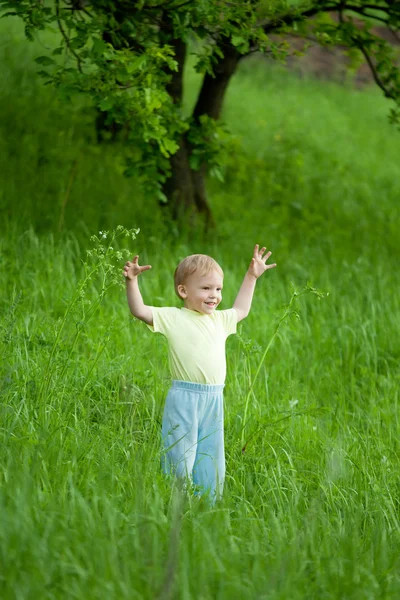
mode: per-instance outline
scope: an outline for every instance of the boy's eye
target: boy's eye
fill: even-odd
[[[204,290],[208,290],[210,288],[208,287],[203,287]]]

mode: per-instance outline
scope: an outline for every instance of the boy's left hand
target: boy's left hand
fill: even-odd
[[[271,251],[268,251],[263,257],[263,255],[266,250],[266,246],[259,250],[259,244],[256,244],[254,250],[253,257],[249,266],[248,273],[253,276],[257,279],[267,270],[276,267],[276,263],[272,264],[266,264],[266,262],[271,255]]]

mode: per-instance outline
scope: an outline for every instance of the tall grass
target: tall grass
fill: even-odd
[[[242,143],[226,172],[226,184],[211,183],[211,198],[219,229],[213,234],[178,238],[149,205],[144,206],[134,180],[124,180],[112,149],[95,146],[91,110],[80,103],[67,107],[37,82],[28,52],[16,28],[6,35],[2,24],[3,77],[7,79],[0,120],[2,209],[0,319],[0,596],[5,599],[56,598],[309,599],[396,599],[399,595],[399,405],[400,309],[397,259],[399,135],[386,122],[387,105],[372,89],[364,92],[296,78],[262,63],[244,64],[229,90],[224,117]],[[224,307],[231,306],[255,242],[268,243],[279,267],[259,280],[251,314],[227,342],[226,429],[227,477],[224,499],[215,509],[184,497],[160,473],[160,424],[164,398],[169,384],[165,342],[129,317],[123,290],[99,268],[90,280],[86,280],[90,235],[119,224],[142,228],[137,239],[116,240],[115,251],[138,251],[154,268],[140,280],[148,304],[176,304],[171,279],[174,265],[189,252],[202,251],[214,255],[225,269]],[[301,296],[294,307],[299,315],[284,320],[263,362],[263,357],[292,293],[291,281],[299,291],[308,281],[329,295],[319,301],[314,295]],[[192,101],[196,75],[188,73],[188,107]],[[112,267],[120,271],[123,262],[113,253]]]

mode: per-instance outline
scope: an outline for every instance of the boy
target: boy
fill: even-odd
[[[225,343],[228,336],[236,332],[236,325],[249,314],[257,279],[267,270],[273,268],[277,264],[265,264],[271,254],[256,244],[251,262],[232,308],[227,310],[216,310],[222,299],[223,271],[216,261],[208,256],[200,254],[188,256],[177,266],[174,277],[175,291],[184,304],[181,309],[169,307],[159,308],[145,305],[138,286],[138,276],[145,271],[151,269],[151,265],[139,266],[137,255],[123,267],[127,286],[127,298],[130,310],[135,317],[145,322],[152,331],[161,333],[168,339],[170,368],[173,380],[166,399],[162,425],[162,434],[165,451],[163,469],[165,473],[171,473],[181,479],[188,477],[200,490],[209,494],[212,503],[222,494],[225,472],[223,425],[223,390],[226,372]]]

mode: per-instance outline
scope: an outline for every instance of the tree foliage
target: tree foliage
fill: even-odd
[[[339,0],[320,0],[301,3],[284,0],[90,0],[0,0],[3,16],[16,16],[24,21],[26,38],[32,40],[46,30],[55,31],[51,52],[35,58],[45,82],[55,84],[68,100],[77,91],[89,95],[101,116],[102,131],[119,131],[127,146],[126,174],[140,173],[143,186],[163,202],[170,201],[175,218],[193,206],[210,217],[204,182],[206,170],[221,178],[224,157],[229,151],[229,137],[219,119],[227,86],[240,60],[254,52],[262,52],[276,59],[284,59],[291,51],[286,39],[289,33],[325,45],[342,45],[360,52],[371,68],[375,81],[392,103],[390,119],[400,124],[400,76],[394,47],[373,33],[373,24],[382,23],[399,39],[400,3],[395,0]],[[188,49],[195,56],[195,69],[203,75],[203,82],[192,114],[188,117],[182,114],[183,74]]]

